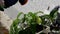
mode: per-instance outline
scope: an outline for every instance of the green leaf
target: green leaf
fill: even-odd
[[[19,19],[15,19],[13,22],[13,23],[10,28],[10,34],[15,34],[19,31],[17,30],[18,28],[17,27],[20,22],[20,20]]]
[[[55,13],[57,13],[60,7],[60,6],[56,6],[50,13],[50,15],[53,19]]]
[[[44,14],[43,13],[42,11],[38,11],[40,12],[36,12],[35,15],[39,14],[40,13]]]
[[[45,22],[45,18],[46,19],[50,20],[50,16],[48,15],[43,15],[39,17],[42,19],[42,23],[40,24],[44,25],[48,22]]]
[[[21,13],[18,13],[17,18],[19,18],[22,13],[23,15],[23,12],[19,12]]]
[[[18,18],[21,16],[19,15],[24,14],[22,12],[18,14],[17,17],[13,22],[10,28],[10,34],[18,34],[18,33],[20,29],[18,27],[19,23],[22,23],[20,22],[24,20]]]

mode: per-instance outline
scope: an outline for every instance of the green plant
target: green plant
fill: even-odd
[[[24,13],[22,13],[22,12],[18,14],[17,17],[13,22],[10,28],[10,34],[18,34],[18,33],[20,29],[20,28],[17,27],[18,25],[22,20],[23,19],[19,19],[19,16]],[[22,29],[22,28],[21,27],[21,29]]]
[[[41,17],[43,21],[42,24],[45,25],[45,24],[50,26],[51,24],[52,23],[53,23],[55,19],[56,19],[58,14],[59,6],[55,7],[51,12],[50,10],[50,14],[44,14],[43,16],[39,16]],[[46,18],[46,22],[45,20]]]
[[[19,34],[19,30],[20,31],[24,30],[24,27],[22,27],[23,25],[19,27],[21,28],[18,28],[19,23],[20,24],[24,24],[25,20],[26,22],[28,27],[26,28],[30,27],[32,29],[30,29],[32,34],[35,34],[36,29],[34,28],[36,28],[36,24],[38,24],[42,22],[41,18],[38,18],[40,17],[36,14],[40,13],[44,13],[40,11],[35,13],[30,12],[27,14],[19,13],[17,16],[17,17],[13,22],[13,23],[10,28],[10,34]],[[22,14],[25,16],[21,19],[19,18],[21,14]],[[27,28],[27,30],[28,30],[28,29]],[[29,32],[30,32],[30,31],[29,30]]]
[[[59,7],[55,7],[50,13],[50,14],[45,15],[45,14],[39,17],[37,14],[39,13],[43,13],[42,14],[44,13],[40,11],[35,13],[30,12],[27,14],[22,13],[22,12],[17,15],[17,17],[13,22],[10,28],[10,34],[35,34],[36,32],[36,27],[38,23],[39,27],[41,25],[45,26],[44,25],[50,26],[52,22],[53,23],[54,22],[56,15],[57,17]],[[23,18],[18,18],[22,15],[20,14],[23,14]],[[25,23],[26,21],[26,25]],[[46,21],[46,19],[47,19],[47,20]],[[18,28],[18,26],[19,26],[19,27]]]

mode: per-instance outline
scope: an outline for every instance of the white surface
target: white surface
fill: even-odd
[[[27,4],[23,6],[18,3],[20,2],[18,2],[13,6],[7,9],[5,9],[5,13],[11,18],[15,18],[19,11],[20,13],[20,11],[26,13],[30,11],[34,12],[42,10],[40,11],[42,11],[46,13],[47,13],[49,12],[44,10],[46,10],[48,6],[50,6],[50,10],[49,11],[55,7],[56,6],[60,5],[60,0],[28,0]]]

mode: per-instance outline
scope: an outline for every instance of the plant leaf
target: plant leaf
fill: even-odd
[[[50,13],[50,15],[52,18],[57,11],[58,13],[58,11],[60,7],[60,6],[56,6]]]
[[[17,18],[19,18],[22,13],[23,15],[23,12],[19,12],[21,13],[18,13]]]

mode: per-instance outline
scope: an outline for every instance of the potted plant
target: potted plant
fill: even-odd
[[[51,32],[57,33],[56,29],[57,30],[60,31],[60,29],[58,23],[59,25],[58,21],[60,20],[57,20],[58,16],[58,11],[60,7],[60,6],[56,6],[50,13],[49,15],[43,15],[43,17],[42,17],[44,21],[44,23],[43,21],[44,25],[48,25],[50,28]],[[44,20],[47,19],[47,21]],[[46,22],[46,23],[45,24],[45,22]]]
[[[42,18],[43,22],[43,23],[49,25],[47,24],[51,25],[51,22],[52,24],[57,17],[59,6],[58,6],[56,7],[51,11],[50,10],[50,14],[44,14],[43,16],[39,16]],[[45,23],[46,22],[48,23]],[[50,23],[49,24],[49,22],[50,22]]]
[[[41,24],[49,27],[49,28],[52,31],[52,29],[55,29],[55,27],[53,27],[57,25],[55,22],[56,22],[57,16],[58,15],[58,10],[60,6],[57,6],[50,12],[50,14],[47,14],[48,15],[44,14],[44,15],[40,16],[40,18],[42,18],[42,23]],[[59,28],[56,28],[56,29],[59,29]],[[56,25],[53,24],[55,23]],[[54,25],[54,26],[51,25]],[[57,21],[58,21],[58,20]]]
[[[36,14],[40,13],[44,13],[40,11],[35,13],[30,12],[27,14],[23,14],[22,12],[18,14],[17,18],[13,21],[13,23],[10,28],[10,34],[34,34],[39,32],[48,28],[47,26],[41,25],[42,21],[41,18]],[[22,13],[24,16],[22,19],[19,19],[19,17]],[[18,28],[18,26],[19,24],[20,26],[19,27],[21,28]]]
[[[59,34],[60,33],[60,29],[59,25],[60,27],[59,20],[59,14],[58,9],[59,11],[60,6],[56,6],[58,7],[54,7],[57,9],[54,11],[58,12],[57,15],[57,17],[54,22],[50,27],[51,32]]]
[[[21,12],[17,15],[17,17],[13,22],[13,23],[10,28],[10,34],[35,34],[39,33],[37,34],[44,33],[48,34],[48,31],[49,33],[52,27],[49,26],[53,25],[55,20],[58,13],[59,6],[57,7],[55,7],[50,13],[50,14],[45,15],[45,14],[41,16],[36,15],[39,13],[43,13],[42,14],[44,13],[40,11],[35,13],[30,12],[26,14],[25,14]],[[23,14],[23,17],[22,18],[18,18],[22,15],[20,14]]]

